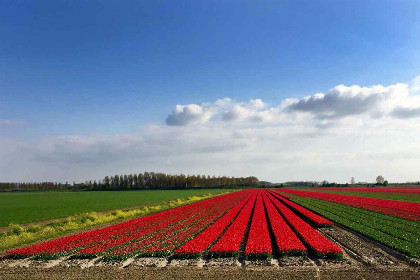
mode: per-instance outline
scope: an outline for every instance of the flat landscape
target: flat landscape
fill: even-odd
[[[271,278],[277,275],[298,279],[310,276],[328,279],[340,274],[343,279],[381,278],[384,274],[396,279],[415,279],[419,270],[420,203],[352,195],[346,193],[360,194],[366,191],[336,190],[332,193],[312,189],[248,189],[230,193],[105,227],[10,250],[5,253],[0,264],[0,270],[11,278],[22,279],[48,272],[52,278],[71,277],[90,271],[85,278],[101,277],[108,273],[115,274],[115,278],[143,274],[151,279],[155,277],[168,278],[185,275],[191,278],[199,278],[203,275],[215,278],[218,272],[227,277],[256,277]],[[417,187],[401,192],[417,197]],[[20,268],[17,273],[9,268]],[[382,197],[382,192],[377,192],[377,197]]]
[[[420,0],[314,0],[264,1],[154,0],[130,1],[66,0],[0,1],[0,279],[99,279],[293,279],[379,279],[420,279],[420,65]]]

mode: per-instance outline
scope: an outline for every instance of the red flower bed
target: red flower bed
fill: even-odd
[[[159,225],[148,230],[152,233],[147,235],[141,234],[140,238],[136,235],[128,234],[124,236],[117,239],[112,239],[105,242],[107,246],[103,246],[97,243],[92,245],[91,247],[85,248],[77,252],[81,255],[90,254],[96,254],[112,248],[119,249],[121,244],[126,251],[126,252],[133,251],[134,248],[141,248],[149,245],[159,240],[166,238],[171,235],[183,229],[188,226],[195,221],[207,216],[212,212],[215,206],[213,206],[195,214],[188,216],[183,215],[183,219],[176,223],[171,224],[167,226],[163,227]],[[110,254],[115,251],[111,250]],[[131,250],[128,248],[133,248]]]
[[[194,238],[187,242],[183,245],[174,251],[177,257],[196,257],[201,256],[204,251],[217,239],[239,213],[244,206],[248,201],[251,198],[252,194],[250,194],[237,205],[230,210],[222,217],[209,227]]]
[[[256,199],[256,191],[253,197],[247,203],[234,221],[220,239],[215,244],[210,250],[210,253],[214,256],[236,256],[239,252],[240,246],[244,239],[244,235],[247,228]]]
[[[280,191],[304,197],[309,197],[333,202],[357,207],[369,210],[383,213],[400,217],[420,221],[420,203],[417,203],[401,201],[373,198],[362,197],[346,195],[315,192],[296,190],[284,189]]]
[[[317,255],[321,257],[327,257],[331,256],[336,257],[342,257],[342,250],[338,246],[328,239],[322,235],[299,217],[283,204],[279,200],[275,199],[273,195],[269,194],[269,197],[276,207],[282,214],[287,221],[307,246],[309,246],[315,253]]]
[[[276,245],[281,255],[299,255],[304,254],[307,250],[303,244],[289,226],[283,218],[275,207],[272,201],[268,198],[267,194],[264,194],[263,197],[269,220],[274,236]]]
[[[248,259],[260,258],[264,258],[271,257],[272,253],[271,241],[268,228],[262,196],[262,192],[260,192],[257,198],[255,208],[253,214],[248,238],[244,252]]]
[[[286,199],[290,199],[291,197],[283,193],[278,192],[281,190],[274,190],[277,195],[282,197]]]
[[[141,240],[135,240],[123,246],[107,252],[108,258],[118,258],[116,259],[126,258],[128,254],[138,254],[142,256],[164,256],[170,254],[176,248],[188,240],[207,227],[231,208],[243,199],[242,195],[227,200],[225,199],[213,207],[208,208],[199,215],[189,217],[182,222],[162,230],[156,234],[152,235],[148,238]]]
[[[378,192],[389,193],[416,194],[420,194],[420,187],[413,187],[408,186],[404,187],[368,187],[370,188],[364,187],[348,187],[344,188],[340,187],[317,187],[316,190],[338,191],[344,191],[365,192]]]
[[[325,218],[321,216],[316,214],[309,210],[293,202],[282,197],[276,192],[270,192],[270,193],[289,207],[299,213],[307,219],[312,222],[317,226],[319,227],[324,226],[329,226],[333,224],[334,223]]]

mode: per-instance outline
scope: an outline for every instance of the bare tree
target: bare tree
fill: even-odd
[[[380,176],[377,176],[376,180],[377,184],[383,184],[385,180],[383,176],[382,175],[378,175]]]

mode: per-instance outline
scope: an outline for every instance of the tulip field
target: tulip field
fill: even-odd
[[[159,257],[175,259],[189,259],[202,258],[206,259],[231,258],[250,260],[266,260],[291,256],[307,256],[313,258],[342,259],[344,255],[342,245],[324,234],[323,228],[327,229],[338,225],[346,227],[411,257],[419,257],[419,237],[420,203],[363,197],[296,189],[247,189],[223,195],[98,229],[62,237],[44,242],[10,250],[5,253],[4,257],[10,259],[30,258],[40,260],[50,260],[64,257],[70,259],[90,259],[99,258],[103,261],[122,261],[131,258]]]
[[[314,188],[314,190],[278,189],[276,190],[293,201],[335,222],[387,246],[412,257],[420,258],[420,203],[351,195],[346,194],[351,193],[350,188],[327,188],[338,193],[327,193],[317,191],[328,189],[326,188]],[[419,192],[418,188],[401,188],[397,189],[387,188],[370,189],[364,188],[353,188],[358,192],[379,194],[386,193],[402,193],[406,195],[411,195],[411,200],[418,201]]]
[[[7,251],[6,258],[19,258],[34,257],[38,259],[51,259],[67,256],[71,258],[94,258],[99,256],[104,260],[122,260],[132,257],[160,257],[173,256],[177,258],[216,257],[235,257],[242,256],[247,259],[264,259],[271,258],[273,254],[278,255],[302,255],[309,254],[322,258],[341,258],[343,253],[339,246],[317,231],[317,227],[331,226],[332,222],[293,202],[276,192],[265,190],[243,190],[187,205],[103,228],[59,238],[41,243]]]
[[[360,208],[378,212],[403,218],[420,221],[420,204],[413,202],[399,201],[384,199],[363,197],[346,195],[326,193],[315,192],[298,190],[288,190],[286,189],[282,191],[289,194],[294,194],[299,196],[308,197],[329,201]]]

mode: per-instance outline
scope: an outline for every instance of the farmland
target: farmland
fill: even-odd
[[[303,190],[331,193],[364,197],[376,198],[396,200],[406,201],[413,202],[420,202],[420,187],[416,187],[380,188],[361,188],[363,187],[355,188],[336,188],[331,187],[327,188],[307,188]]]
[[[314,266],[318,269],[350,270],[354,269],[359,272],[366,266],[382,269],[410,272],[418,266],[419,250],[419,224],[416,204],[402,201],[384,201],[372,199],[369,204],[366,200],[361,204],[353,197],[345,198],[322,192],[312,192],[287,189],[259,190],[249,189],[230,193],[101,228],[62,237],[44,242],[8,250],[4,255],[0,266],[46,267],[59,270],[64,267],[78,267],[117,266],[130,269],[137,267],[195,267],[212,269],[242,267],[265,267],[267,273],[273,273],[271,269],[285,267],[300,267],[309,270]],[[370,242],[369,239],[387,246],[386,250]],[[391,213],[387,210],[393,207],[395,211]],[[359,199],[371,199],[365,197]]]
[[[348,195],[358,196],[362,197],[375,198],[385,199],[398,200],[412,202],[420,202],[420,194],[416,193],[415,194],[401,193],[392,193],[388,192],[384,193],[377,192],[347,191],[322,191],[322,192],[339,194]]]
[[[217,256],[243,256],[250,259],[256,258],[261,259],[271,258],[273,253],[284,254],[304,254],[309,251],[320,257],[342,257],[342,250],[322,235],[290,209],[276,199],[276,194],[266,191],[245,190],[217,197],[197,203],[177,208],[142,218],[136,219],[101,229],[65,237],[26,247],[8,251],[6,257],[15,258],[34,256],[41,259],[56,258],[69,255],[75,258],[94,258],[102,255],[105,260],[123,260],[135,255],[160,257],[175,254],[183,256],[201,256],[208,253]],[[207,228],[210,232],[214,230],[210,225],[226,214],[230,215],[232,222],[220,239],[211,240],[208,247],[198,250],[193,246],[189,246],[187,241],[194,242],[194,237]],[[280,217],[279,212],[287,222],[283,224],[285,228],[270,226],[272,221],[266,219],[265,210],[266,205],[272,217]],[[294,240],[293,244],[284,244],[282,239],[276,237],[272,246],[269,226],[274,236],[280,236],[285,229]],[[238,214],[238,219],[232,219]],[[285,245],[294,247],[288,249]],[[185,243],[184,247],[179,247]]]
[[[193,196],[199,196],[210,193],[215,194],[230,191],[229,189],[192,189],[188,190],[156,190],[134,191],[101,191],[79,192],[34,192],[12,193],[0,193],[0,227],[8,226],[11,223],[23,224],[66,217],[77,214],[94,211],[101,211],[156,203],[171,200]]]
[[[353,196],[347,195],[305,191],[291,190],[280,190],[288,195],[293,195],[292,200],[330,219],[351,229],[361,233],[381,243],[405,253],[413,257],[420,257],[420,225],[419,221],[420,215],[420,203],[415,203]]]

